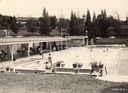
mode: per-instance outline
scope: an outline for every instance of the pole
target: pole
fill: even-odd
[[[106,65],[105,68],[106,76],[108,74]]]
[[[68,49],[68,39],[65,44],[66,45],[66,49]]]
[[[126,30],[125,28],[126,32],[126,37],[128,37],[128,13],[126,18],[126,22],[125,26],[126,24]]]
[[[14,60],[14,56],[13,53],[14,55],[13,45],[11,45],[11,59],[12,63]]]
[[[51,42],[49,42],[50,46],[50,54],[51,52]]]
[[[87,47],[89,42],[88,37],[89,39],[88,35],[88,31],[86,29],[86,38],[87,36],[86,41],[86,45]]]
[[[69,38],[69,47],[71,47],[71,40]]]
[[[8,31],[6,29],[6,38],[8,35]]]
[[[48,42],[46,42],[46,49],[50,48],[48,46]]]
[[[30,62],[30,43],[28,43],[28,58]]]
[[[85,43],[83,38],[83,45],[82,45],[84,48]]]
[[[89,41],[87,37],[86,42],[86,46],[90,45],[89,44]]]
[[[61,51],[63,48],[63,41],[61,41]]]
[[[6,37],[8,36],[7,29],[4,30],[5,34],[5,38]]]
[[[5,25],[6,29],[4,30],[7,38],[8,35],[8,31],[7,30],[8,28],[7,19],[5,19]]]
[[[40,42],[40,49],[41,55],[43,51],[42,48],[42,42]]]
[[[61,29],[61,39],[63,37],[62,32],[62,26]],[[64,41],[61,41],[61,51],[62,49],[62,42]]]

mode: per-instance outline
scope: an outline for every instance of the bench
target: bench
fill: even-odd
[[[79,69],[79,73],[91,73],[91,69]]]
[[[62,68],[56,67],[55,70],[56,68],[56,72],[74,72],[74,69],[72,68]]]
[[[70,72],[75,73],[76,69],[72,68],[62,68],[56,67],[55,70],[55,72],[63,72],[68,73],[66,72],[72,73]],[[79,69],[79,73],[83,73],[88,74],[86,73],[91,73],[91,69]]]
[[[26,73],[44,73],[46,71],[44,70],[35,70],[23,69],[15,69],[15,72]]]

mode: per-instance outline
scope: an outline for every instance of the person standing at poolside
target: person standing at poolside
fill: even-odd
[[[44,57],[44,53],[42,49],[41,54],[43,60]]]
[[[49,54],[48,58],[49,64],[50,62],[52,67],[52,59],[51,54]]]
[[[94,57],[91,61],[90,66],[91,64],[91,73],[89,74],[95,73],[93,72],[97,70],[97,62],[98,61],[94,60]]]
[[[100,60],[99,65],[99,73],[101,77],[103,74],[103,69],[104,65]]]
[[[45,64],[45,69],[51,69],[51,64],[50,66],[49,62],[46,61]]]

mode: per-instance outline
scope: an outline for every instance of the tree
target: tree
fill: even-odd
[[[73,13],[73,10],[71,13],[70,26],[70,30],[69,31],[70,35],[84,35],[84,23],[83,19],[76,16],[76,13]]]
[[[17,20],[15,16],[14,17],[10,16],[6,16],[0,15],[0,29],[8,29],[9,31],[9,29],[13,31],[15,33],[17,33],[19,29],[17,24]]]
[[[4,26],[5,21],[5,17],[4,16],[0,14],[0,29],[5,29],[5,24]]]
[[[56,17],[57,16],[50,16],[51,25],[52,29],[55,29],[57,20]]]
[[[36,32],[37,30],[37,26],[35,20],[31,19],[29,19],[26,24],[27,30],[29,32]]]
[[[92,22],[95,22],[96,20],[96,15],[94,11]]]
[[[47,12],[46,13],[46,9],[44,7],[43,14],[43,18],[42,16],[39,20],[40,22],[40,26],[39,30],[40,34],[45,35],[49,35],[49,34],[51,30],[51,22]]]
[[[87,29],[88,33],[89,41],[92,37],[93,38],[92,30],[92,26],[91,17],[89,10],[87,10],[87,15],[85,25],[85,32]]]
[[[74,35],[75,34],[74,31],[75,33],[74,29],[75,21],[74,23],[75,19],[75,16],[73,12],[74,11],[71,11],[70,24],[70,28],[69,33],[70,35]]]
[[[65,29],[68,29],[69,27],[69,20],[65,18],[60,18],[58,22],[57,21],[57,26],[60,31],[61,28]]]
[[[107,28],[108,30],[109,24],[107,19],[106,10],[103,11],[102,9],[101,14],[100,16],[99,14],[99,28],[101,32],[101,36],[103,37],[107,37],[108,35]]]
[[[113,35],[117,37],[121,37],[121,32],[122,28],[121,27],[121,23],[122,23],[120,19],[116,19],[112,16],[109,16],[108,19],[109,23],[109,27],[108,32],[109,30],[109,36]],[[110,30],[110,28],[111,28],[111,29]]]
[[[84,29],[84,22],[82,18],[77,18],[77,35],[81,35],[80,36],[85,34]]]
[[[48,14],[45,7],[43,10],[43,15],[42,13],[43,17],[48,17]]]
[[[114,29],[115,32],[117,37],[121,37],[121,32],[122,28],[121,25],[121,21],[119,20],[115,20]]]
[[[68,35],[69,35],[69,21],[70,23],[69,19],[64,18],[60,18],[57,22],[56,27],[57,25],[57,29],[61,34],[61,31],[63,36]]]
[[[96,37],[97,29],[96,31],[97,27],[96,29],[97,25],[96,20],[96,14],[94,12],[92,22],[92,34],[94,39]]]
[[[122,20],[121,22],[120,17],[118,13],[117,12],[117,17],[114,21],[114,30],[116,34],[117,37],[121,37],[121,32],[122,28],[121,24],[122,26]],[[127,31],[126,34],[127,36]]]
[[[16,17],[11,17],[10,24],[10,29],[15,33],[17,33],[19,29],[17,23]]]

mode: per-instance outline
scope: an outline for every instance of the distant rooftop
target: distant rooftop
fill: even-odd
[[[17,21],[26,21],[30,19],[32,19],[38,21],[39,18],[35,17],[17,17]]]
[[[4,38],[6,37],[0,38],[0,45],[13,44],[18,44],[29,43],[33,43],[36,42],[34,43],[43,42],[49,42],[62,41],[66,41],[67,39],[66,38],[58,37],[49,37],[43,36],[45,37],[41,36],[37,36],[39,37],[8,37]]]
[[[84,39],[89,37],[87,36],[66,36],[67,38],[74,39]]]

